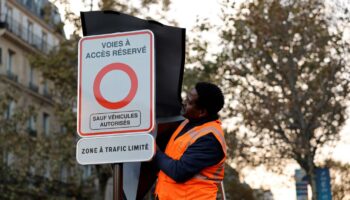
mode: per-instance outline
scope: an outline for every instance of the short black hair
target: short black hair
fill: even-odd
[[[211,116],[218,116],[218,112],[223,108],[224,104],[224,97],[222,92],[220,88],[216,85],[211,83],[205,82],[198,82],[195,86],[196,92],[197,90],[198,98],[196,104],[201,108],[202,108],[206,109],[210,117]]]

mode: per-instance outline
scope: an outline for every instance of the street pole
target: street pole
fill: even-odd
[[[123,163],[115,163],[117,164],[113,164],[113,200],[122,200],[123,198]]]
[[[222,197],[221,199],[224,200],[226,200],[226,198],[224,186],[224,182],[222,180],[220,184],[220,189]]]

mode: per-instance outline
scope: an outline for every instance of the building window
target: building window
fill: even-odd
[[[46,80],[44,80],[43,85],[43,94],[46,98],[51,99],[52,99],[52,98],[49,88],[49,82]]]
[[[62,166],[61,169],[60,174],[62,183],[63,182],[67,182],[68,175],[67,171],[67,167],[66,166]]]
[[[33,67],[30,66],[29,80],[29,83],[32,84],[34,80],[34,71]]]
[[[12,80],[17,82],[18,79],[17,75],[16,75],[13,73],[14,63],[15,52],[11,50],[8,51],[7,67],[6,67],[8,79],[9,77]]]
[[[48,48],[46,47],[48,47],[47,42],[47,32],[46,34],[43,30],[42,34],[41,43],[41,47],[43,52],[47,52]]]
[[[2,48],[0,48],[0,66],[2,63]]]
[[[84,165],[83,172],[83,179],[85,179],[89,178],[92,174],[91,166],[87,165],[85,167]]]
[[[13,153],[11,152],[4,152],[5,156],[4,154],[4,161],[5,165],[9,166],[13,164],[15,160],[15,157]]]
[[[25,5],[31,10],[33,6],[33,1],[31,0],[24,0],[23,4],[24,2],[24,6]]]
[[[5,5],[5,11],[7,8],[6,19],[6,20],[8,24],[8,28],[12,31],[13,25],[13,12],[12,8],[7,5]]]
[[[33,23],[29,21],[28,22],[27,31],[28,43],[33,44],[34,33],[33,32]]]
[[[34,116],[30,116],[30,118],[28,120],[28,129],[29,135],[34,136],[36,136],[37,131],[36,126],[36,117]]]
[[[29,69],[29,87],[32,91],[37,92],[39,91],[39,89],[36,83],[35,82],[35,70],[34,68],[30,66]]]
[[[44,88],[43,86],[43,93],[45,94],[49,94],[49,91],[48,82],[46,79],[43,84]]]
[[[8,73],[12,73],[13,69],[13,64],[15,53],[14,51],[10,50],[9,49],[8,54],[7,67],[7,71]]]
[[[51,169],[51,166],[49,161],[47,159],[45,162],[45,168],[44,177],[49,178],[51,177],[51,171],[50,173]]]
[[[12,118],[15,112],[15,107],[16,105],[14,101],[10,101],[10,102],[7,109],[5,113],[5,118],[8,119]]]
[[[67,127],[62,125],[60,129],[60,131],[62,134],[66,134],[67,132]]]
[[[44,135],[48,136],[49,135],[50,125],[49,127],[50,123],[50,115],[46,113],[44,113],[43,116],[43,127]]]

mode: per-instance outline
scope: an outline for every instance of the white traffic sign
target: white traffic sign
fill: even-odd
[[[119,163],[128,162],[133,162],[146,161],[150,160],[153,156],[155,151],[154,139],[152,135],[147,133],[141,133],[143,134],[127,135],[120,135],[105,137],[83,138],[78,141],[76,151],[76,156],[78,163],[83,165],[94,164]]]
[[[142,30],[140,31],[128,32],[91,36],[82,38],[79,43],[78,87],[77,133],[82,137],[115,135],[121,133],[149,132],[153,130],[155,116],[154,105],[154,37],[152,32],[148,30]]]

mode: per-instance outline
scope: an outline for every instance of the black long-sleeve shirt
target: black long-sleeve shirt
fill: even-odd
[[[155,157],[158,167],[166,174],[170,177],[177,182],[184,182],[190,179],[197,174],[202,170],[207,167],[212,166],[220,162],[224,156],[224,152],[223,151],[220,143],[213,134],[214,133],[210,133],[204,136],[203,136],[198,139],[190,146],[186,150],[180,159],[181,160],[174,160],[168,156],[164,153],[158,150]],[[189,121],[183,129],[175,139],[184,134],[191,129],[195,127],[203,124],[210,121],[213,121],[213,119],[208,118],[197,121]]]

